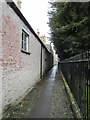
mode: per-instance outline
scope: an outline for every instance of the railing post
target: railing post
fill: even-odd
[[[82,114],[83,118],[90,119],[90,94],[89,96],[90,92],[90,55],[89,51],[84,53],[83,53],[76,56],[70,58],[63,61],[60,61],[61,69],[62,72],[66,80],[69,84],[69,86],[79,106]],[[80,56],[84,55],[83,56],[83,57]]]
[[[90,114],[89,112],[90,112],[89,104],[90,104],[89,102],[90,101],[89,98],[90,100],[89,95],[88,93],[89,91],[90,77],[90,66],[89,53],[89,48],[88,51],[88,71],[87,75],[88,73],[87,82],[87,117],[89,120],[90,116],[89,114]]]

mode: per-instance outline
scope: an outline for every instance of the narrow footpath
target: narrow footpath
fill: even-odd
[[[54,66],[49,72],[45,78],[38,84],[35,87],[19,104],[13,107],[8,110],[5,115],[4,118],[73,118],[73,114],[71,108],[70,109],[70,104],[66,93],[63,81],[60,73],[57,68],[57,66]]]

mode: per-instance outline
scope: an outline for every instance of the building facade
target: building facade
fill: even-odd
[[[36,34],[28,22],[22,14],[16,5],[12,2],[5,2],[0,5],[0,11],[2,11],[2,13],[0,19],[0,51],[0,89],[3,91],[0,91],[0,102],[2,99],[2,104],[0,104],[0,107],[2,107],[2,109],[0,109],[0,114],[4,113],[7,109],[8,108],[24,97],[33,87],[38,81],[40,81],[43,76],[46,72],[52,68],[53,64],[53,56],[48,50],[44,44],[42,43],[40,39]]]
[[[46,44],[46,36],[44,35],[40,35],[39,29],[37,29],[37,34],[40,39],[44,44],[45,46]]]
[[[13,0],[14,4],[15,3],[19,10],[21,10],[21,0]]]

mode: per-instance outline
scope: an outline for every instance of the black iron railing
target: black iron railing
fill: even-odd
[[[90,68],[89,64],[90,62],[90,58],[87,56],[89,55],[88,52],[87,52],[80,54],[69,59],[67,59],[63,61],[60,62],[61,70],[70,88],[72,93],[73,93],[74,96],[81,111],[83,117],[86,118],[90,118]]]

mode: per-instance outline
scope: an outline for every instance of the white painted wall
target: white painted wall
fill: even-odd
[[[2,2],[0,2],[0,120],[2,117]]]
[[[37,39],[32,33],[21,20],[13,10],[13,9],[9,7],[5,2],[3,5],[2,11],[3,15],[3,24],[2,22],[3,28],[3,60],[4,58],[3,65],[3,78],[2,80],[3,94],[2,98],[3,102],[3,111],[5,108],[6,110],[8,106],[12,105],[21,98],[22,98],[32,89],[34,84],[40,80],[40,76],[41,54],[41,44]],[[21,52],[22,34],[22,29],[26,29],[25,30],[29,35],[29,40],[30,52],[31,54],[29,55]],[[45,49],[43,46],[42,57],[42,63],[43,73],[45,72],[46,68],[46,64],[47,62],[45,61],[46,57],[46,54],[48,54],[48,51],[47,53]],[[12,62],[11,60],[12,57]],[[11,45],[13,46],[10,46]]]

